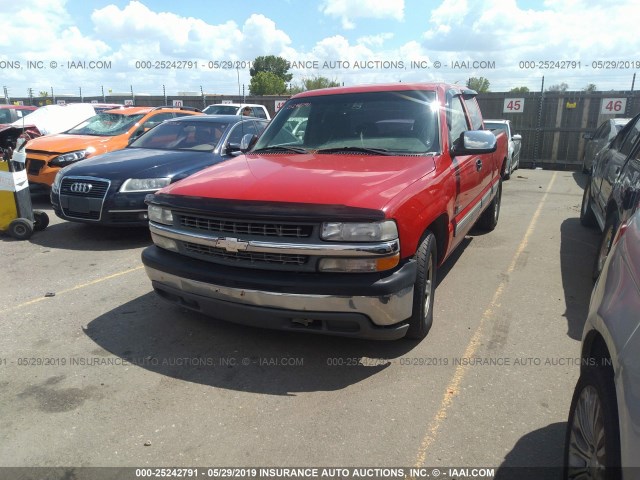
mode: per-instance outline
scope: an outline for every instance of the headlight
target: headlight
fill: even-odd
[[[398,238],[397,226],[393,220],[388,220],[380,222],[358,223],[349,223],[327,222],[322,224],[321,239],[329,241],[363,242],[392,240]]]
[[[158,178],[136,179],[132,178],[125,181],[119,189],[120,192],[151,192],[156,191],[170,184],[171,180],[170,178]]]
[[[148,210],[148,220],[154,222],[169,225],[173,225],[173,219],[171,210],[158,206],[159,205],[150,204]]]
[[[63,167],[70,164],[86,158],[95,152],[95,148],[91,147],[84,150],[75,151],[60,155],[54,158],[49,162],[51,166]]]

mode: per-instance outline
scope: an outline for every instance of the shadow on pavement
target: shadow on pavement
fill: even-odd
[[[504,461],[495,473],[495,480],[562,480],[562,470],[566,422],[552,423],[546,427],[530,432],[519,439],[512,450],[507,454]]]
[[[581,340],[583,326],[587,316],[590,298],[593,285],[591,273],[594,259],[600,236],[596,230],[592,230],[582,226],[578,218],[569,218],[561,223],[561,231],[560,260],[564,299],[566,307],[564,315],[567,322],[567,334],[571,339]]]
[[[123,250],[139,248],[152,243],[148,227],[121,228],[99,226],[65,221],[48,226],[45,230],[36,233],[30,238],[30,242],[44,247],[69,250],[88,251],[108,251]]]
[[[136,365],[154,372],[181,380],[232,390],[277,395],[293,395],[302,392],[339,390],[361,381],[386,369],[390,363],[366,360],[395,358],[407,353],[417,344],[413,341],[377,342],[253,328],[220,321],[194,312],[167,305],[155,293],[151,292],[98,317],[89,323],[84,333],[104,349]]]

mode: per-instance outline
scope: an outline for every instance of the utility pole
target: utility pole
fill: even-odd
[[[544,76],[542,77],[540,95],[538,110],[538,115],[536,129],[534,146],[533,165],[533,169],[536,169],[539,152],[539,145],[541,133],[542,115],[544,99]]]

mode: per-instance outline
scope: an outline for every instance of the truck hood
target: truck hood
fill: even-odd
[[[382,210],[391,199],[410,185],[435,169],[435,162],[433,156],[375,156],[351,154],[248,154],[206,169],[186,179],[164,188],[157,193],[197,197],[236,200],[342,205]]]
[[[126,148],[77,162],[65,168],[64,175],[83,176],[89,176],[114,180],[122,180],[130,178],[151,178],[172,177],[180,173],[184,173],[203,168],[223,159],[222,157],[209,151],[169,150],[161,150],[137,148]]]
[[[113,142],[117,142],[119,137],[104,136],[106,137],[97,136],[62,134],[57,134],[40,137],[29,141],[26,146],[27,150],[32,150],[49,152],[52,154],[61,154],[85,149],[89,147],[95,148],[95,154],[100,154],[109,150],[109,144]]]

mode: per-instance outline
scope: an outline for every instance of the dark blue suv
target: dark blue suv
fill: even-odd
[[[592,172],[584,191],[580,215],[581,222],[584,226],[593,227],[598,226],[603,233],[599,248],[594,262],[593,273],[594,280],[598,278],[608,254],[619,225],[627,220],[636,210],[640,201],[640,115],[637,115],[616,135],[606,148],[602,149],[595,157]]]

